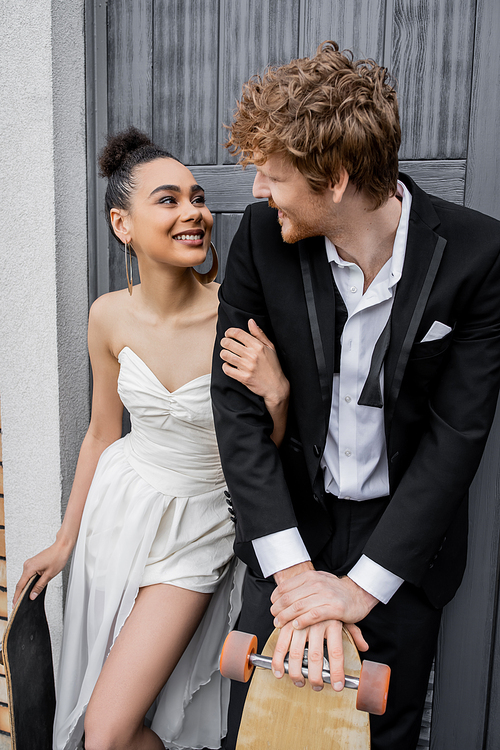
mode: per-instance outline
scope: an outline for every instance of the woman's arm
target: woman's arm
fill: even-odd
[[[118,362],[109,349],[106,332],[112,317],[108,302],[101,298],[92,307],[89,318],[88,341],[93,377],[92,416],[89,427],[80,450],[72,488],[63,522],[56,536],[56,541],[49,547],[24,563],[22,575],[16,587],[14,598],[14,604],[29,579],[37,572],[41,576],[31,595],[32,600],[42,591],[46,584],[64,568],[76,542],[86,499],[98,461],[104,449],[121,436],[123,407],[117,392]]]
[[[271,438],[279,448],[285,434],[290,390],[290,385],[282,370],[273,344],[252,318],[248,322],[249,334],[238,328],[231,329],[226,332],[226,337],[221,340],[222,351],[220,355],[224,362],[222,369],[225,374],[247,386],[254,393],[262,397],[274,423],[274,427]]]

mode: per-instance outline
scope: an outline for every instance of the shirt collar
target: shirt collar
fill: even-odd
[[[393,252],[391,257],[389,273],[389,280],[388,284],[389,288],[393,287],[401,278],[405,256],[406,248],[412,197],[410,192],[403,182],[398,180],[396,195],[402,198],[402,207],[401,214],[393,246]],[[339,256],[335,246],[326,236],[325,239],[325,244],[328,261],[336,263],[339,268],[356,265],[352,263],[344,260]]]

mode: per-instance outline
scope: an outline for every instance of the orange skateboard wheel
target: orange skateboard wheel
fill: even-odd
[[[391,671],[389,666],[365,660],[362,664],[357,693],[356,709],[377,715],[384,715],[386,708],[388,691]]]
[[[233,631],[228,634],[225,640],[220,659],[220,671],[222,675],[230,679],[242,682],[247,682],[252,674],[254,667],[250,660],[250,656],[257,652],[257,636],[238,631]]]

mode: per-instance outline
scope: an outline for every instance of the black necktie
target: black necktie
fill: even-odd
[[[358,405],[369,406],[379,408],[383,407],[382,393],[380,387],[380,375],[385,356],[389,346],[390,340],[390,317],[375,345],[371,361],[369,372],[358,401]]]

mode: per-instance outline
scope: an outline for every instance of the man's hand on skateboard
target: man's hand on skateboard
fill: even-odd
[[[332,687],[338,692],[344,687],[344,673],[342,639],[342,624],[348,629],[359,651],[366,651],[369,647],[355,623],[364,618],[379,601],[347,577],[339,578],[332,574],[315,570],[311,562],[305,562],[274,574],[278,585],[271,597],[272,604],[271,612],[275,618],[274,623],[281,631],[273,656],[273,671],[276,677],[282,677],[284,673],[284,658],[289,652],[289,675],[297,687],[303,686],[304,682],[301,669],[305,645],[308,641],[309,680],[314,690],[321,690],[323,686],[322,674],[323,660],[323,641],[327,641]]]

